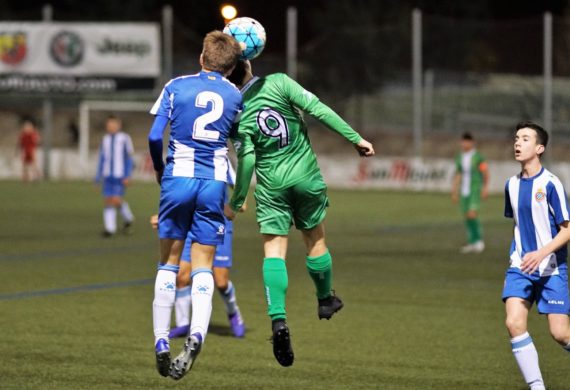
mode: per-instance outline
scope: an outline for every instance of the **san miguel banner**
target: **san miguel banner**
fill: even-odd
[[[134,88],[147,85],[149,80],[154,79],[160,75],[160,36],[159,25],[152,23],[69,23],[57,22],[53,23],[39,22],[34,23],[0,22],[0,90],[81,92],[91,90],[120,89],[121,85]]]

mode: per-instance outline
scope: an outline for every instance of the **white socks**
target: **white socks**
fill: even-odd
[[[155,288],[153,306],[153,324],[155,340],[155,344],[160,338],[168,340],[168,336],[170,329],[170,324],[172,308],[174,306],[176,289],[176,278],[179,267],[177,266],[167,264],[159,266],[155,282]]]
[[[192,310],[192,316],[190,330],[190,335],[197,333],[201,335],[202,341],[204,341],[206,336],[211,315],[212,307],[212,299],[214,287],[214,282],[212,270],[205,268],[198,268],[192,272],[192,286],[191,290]]]
[[[179,327],[189,325],[190,317],[191,295],[191,286],[187,286],[176,290],[175,303],[175,312],[176,326]]]
[[[227,288],[224,292],[220,291],[220,294],[225,305],[227,314],[232,316],[238,310],[237,301],[233,284],[230,280]]]
[[[524,378],[530,389],[537,390],[544,390],[545,388],[539,366],[538,355],[532,339],[527,331],[523,334],[515,337],[511,339],[512,351]]]
[[[128,203],[124,200],[121,204],[120,208],[120,212],[124,222],[129,223],[133,222],[134,220],[134,216],[130,208]]]
[[[115,207],[111,206],[106,206],[104,209],[103,213],[104,227],[106,232],[112,233],[116,233],[117,229],[117,223],[116,219],[117,211]]]
[[[117,232],[117,208],[113,206],[105,206],[103,213],[104,227],[106,231],[113,234]],[[126,223],[132,223],[134,220],[134,216],[127,202],[123,201],[119,209],[123,220]]]

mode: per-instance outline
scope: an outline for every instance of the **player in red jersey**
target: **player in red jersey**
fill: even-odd
[[[36,153],[37,147],[40,142],[40,136],[34,124],[31,120],[24,120],[22,123],[19,139],[19,147],[22,158],[22,180],[26,182],[40,179],[40,173],[36,159]]]

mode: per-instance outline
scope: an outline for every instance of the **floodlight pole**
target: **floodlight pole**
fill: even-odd
[[[421,11],[417,8],[412,11],[412,68],[413,90],[413,134],[414,156],[421,159],[422,157],[422,46],[422,26]]]
[[[287,74],[293,79],[297,78],[297,9],[296,7],[291,6],[287,8],[286,24],[287,28],[286,54]]]
[[[552,120],[552,59],[553,53],[552,40],[553,36],[552,19],[552,15],[549,11],[544,14],[544,30],[543,37],[544,41],[543,46],[543,69],[544,87],[543,110],[543,127],[549,132],[551,137],[554,132]]]
[[[173,74],[173,51],[172,47],[173,37],[173,13],[171,5],[165,5],[162,10],[162,29],[163,33],[162,35],[163,39],[162,41],[163,49],[162,49],[164,58],[163,59],[162,84],[158,86],[162,87],[166,82],[172,78]]]
[[[43,124],[42,128],[43,132],[42,136],[43,154],[43,176],[46,181],[50,179],[51,152],[53,117],[53,103],[50,97],[44,98],[42,106],[43,110],[42,120]],[[49,4],[45,4],[42,8],[42,21],[45,23],[50,23],[53,19],[53,7]]]

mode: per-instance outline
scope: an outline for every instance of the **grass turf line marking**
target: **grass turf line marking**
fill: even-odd
[[[102,247],[92,248],[77,249],[65,251],[39,252],[16,254],[0,255],[0,262],[23,261],[46,260],[56,258],[60,258],[75,257],[81,255],[97,255],[113,253],[121,253],[148,249],[152,246],[156,246],[156,243],[148,244],[101,248]]]
[[[87,285],[72,287],[33,291],[27,291],[12,293],[0,294],[0,301],[41,297],[53,295],[58,295],[70,293],[92,291],[135,286],[154,284],[155,279],[138,279],[140,280],[135,280],[120,282],[106,283]]]

